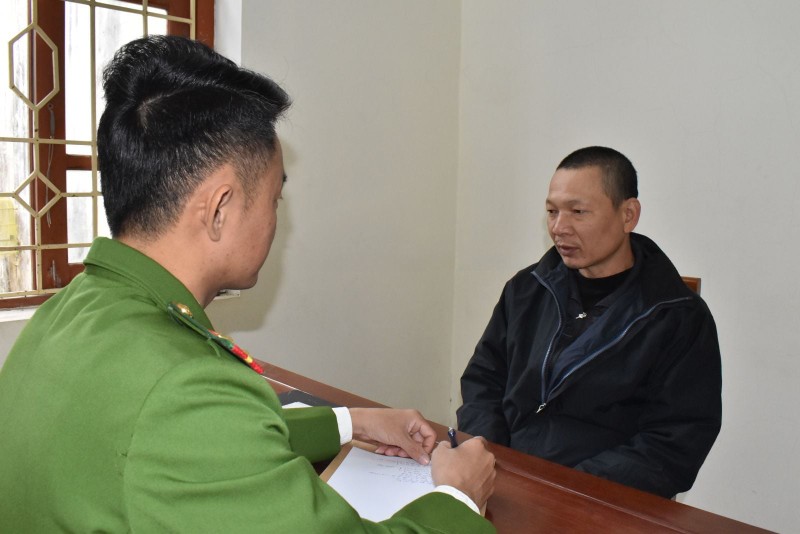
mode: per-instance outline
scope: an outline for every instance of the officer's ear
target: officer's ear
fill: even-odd
[[[205,224],[207,234],[212,241],[218,241],[222,238],[223,230],[230,218],[231,202],[233,195],[233,187],[229,184],[225,183],[215,188],[210,195],[206,209]]]

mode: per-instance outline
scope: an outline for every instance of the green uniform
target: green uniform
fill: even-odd
[[[265,380],[221,346],[171,317],[166,306],[172,301],[188,305],[196,321],[210,329],[209,319],[188,290],[159,264],[119,242],[101,238],[95,241],[85,263],[86,271],[39,309],[15,343],[0,374],[0,532],[298,532],[381,532],[480,532],[493,530],[490,524],[456,499],[441,493],[431,493],[412,503],[380,525],[362,520],[342,498],[317,476],[309,462],[332,457],[340,449],[336,417],[328,407],[283,411],[275,393]]]

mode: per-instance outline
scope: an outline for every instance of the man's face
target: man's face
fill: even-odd
[[[639,204],[636,199],[625,200],[616,210],[605,192],[602,184],[602,170],[595,166],[579,168],[557,170],[552,178],[546,203],[548,231],[563,261],[569,268],[576,269],[586,278],[597,278],[611,276],[631,267],[633,263],[633,255],[630,247],[629,234],[638,222]]]
[[[269,253],[276,232],[278,202],[281,196],[284,179],[284,169],[282,151],[280,142],[276,140],[276,147],[264,175],[254,190],[250,205],[240,212],[236,232],[237,236],[236,255],[230,262],[231,268],[236,274],[236,286],[226,286],[233,288],[243,289],[251,287],[257,282],[259,272]]]

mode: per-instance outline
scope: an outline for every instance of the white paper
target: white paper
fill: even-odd
[[[387,519],[407,504],[434,489],[430,465],[424,466],[412,459],[384,456],[353,447],[327,482],[359,513],[362,518],[377,522]]]
[[[283,409],[287,409],[302,408],[311,407],[310,405],[297,401],[293,402],[285,405],[283,405]]]

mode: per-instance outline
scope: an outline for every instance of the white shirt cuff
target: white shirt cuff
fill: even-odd
[[[433,490],[435,491],[445,493],[455,498],[470,507],[476,514],[482,515],[479,510],[476,504],[465,494],[461,491],[454,487],[447,485],[439,485]]]
[[[350,442],[353,437],[353,433],[352,420],[348,408],[344,407],[334,407],[332,409],[336,417],[340,436],[340,446]]]

